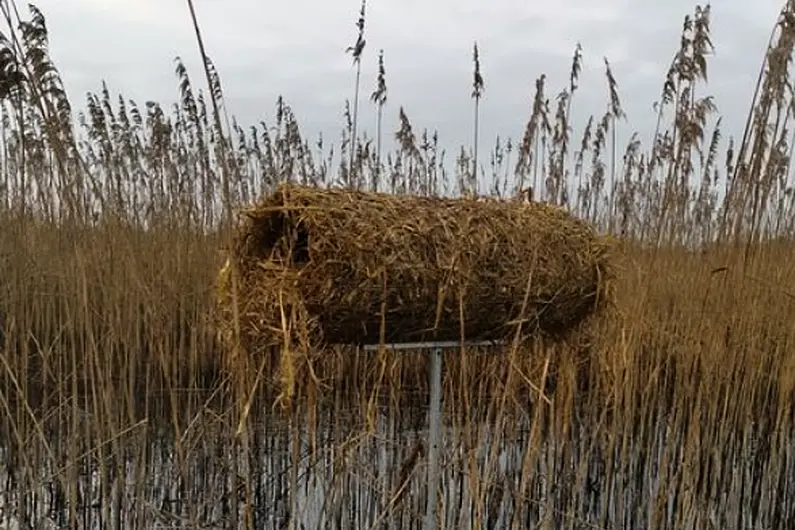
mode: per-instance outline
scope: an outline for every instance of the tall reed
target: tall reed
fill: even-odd
[[[206,50],[201,51],[207,88],[198,88],[181,60],[175,66],[180,102],[168,109],[153,101],[141,106],[104,86],[76,110],[50,57],[45,15],[32,5],[23,19],[12,0],[0,4],[8,28],[0,37],[0,336],[0,516],[34,527],[45,519],[68,528],[182,526],[352,528],[417,527],[424,507],[424,440],[427,375],[423,353],[371,354],[344,348],[312,353],[296,375],[298,394],[288,410],[272,409],[279,376],[278,359],[247,359],[246,378],[229,372],[213,323],[213,289],[236,208],[287,180],[320,186],[365,184],[395,193],[456,194],[455,184],[477,174],[477,146],[464,146],[450,165],[434,131],[416,131],[402,106],[392,146],[378,134],[376,150],[359,130],[356,104],[340,150],[306,140],[287,100],[278,98],[271,121],[247,126],[226,115],[220,78]],[[699,528],[782,527],[795,518],[792,406],[795,390],[795,270],[788,265],[794,257],[795,197],[790,167],[791,61],[795,30],[795,2],[787,0],[771,35],[743,134],[725,140],[715,98],[704,93],[711,51],[710,9],[698,7],[688,17],[661,91],[656,129],[647,146],[636,133],[621,147],[615,123],[624,117],[617,75],[606,60],[607,110],[576,132],[569,119],[585,52],[576,45],[568,84],[551,102],[547,76],[537,78],[522,139],[497,141],[489,154],[486,190],[506,197],[530,186],[536,199],[560,204],[621,239],[621,271],[615,312],[559,344],[528,343],[502,352],[466,351],[445,354],[445,423],[441,501],[442,528]],[[375,96],[378,125],[388,108],[382,54]]]

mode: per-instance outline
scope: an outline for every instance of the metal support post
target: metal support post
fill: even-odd
[[[437,530],[437,498],[440,480],[440,456],[442,417],[442,388],[443,350],[460,348],[462,343],[455,341],[442,342],[393,343],[381,345],[369,344],[364,346],[364,351],[378,351],[382,348],[390,350],[407,350],[430,349],[429,361],[429,384],[430,388],[429,409],[428,471],[427,469],[428,491],[424,530]],[[495,346],[504,343],[498,340],[472,342],[466,343],[471,346]]]
[[[439,486],[439,454],[441,430],[442,396],[442,367],[443,361],[442,348],[436,346],[430,354],[430,382],[429,423],[428,458],[428,489],[425,526],[425,530],[437,530],[437,494]]]

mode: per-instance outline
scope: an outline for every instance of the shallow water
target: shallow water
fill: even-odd
[[[427,492],[425,458],[421,449],[428,436],[417,415],[400,421],[382,415],[371,433],[349,419],[328,415],[320,418],[313,438],[306,428],[306,419],[298,417],[292,425],[263,418],[245,444],[209,421],[184,431],[178,440],[166,425],[99,443],[79,452],[52,434],[50,456],[38,449],[25,455],[5,448],[0,454],[0,503],[4,528],[245,528],[262,528],[399,529],[422,528]],[[439,528],[487,528],[617,529],[658,528],[781,528],[786,521],[795,520],[795,463],[792,433],[777,433],[775,439],[755,434],[752,426],[727,440],[725,445],[685,450],[677,440],[683,434],[661,418],[653,435],[610,444],[611,435],[595,433],[596,426],[583,426],[568,439],[532,441],[532,425],[513,422],[509,432],[480,425],[470,442],[454,425],[443,430]],[[408,477],[404,495],[394,498],[403,477]],[[40,463],[34,468],[24,465],[24,456]],[[409,465],[414,452],[417,465]]]

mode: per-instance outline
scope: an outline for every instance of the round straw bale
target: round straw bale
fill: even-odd
[[[242,333],[247,339],[274,344],[299,331],[310,342],[361,344],[426,341],[503,339],[512,337],[520,324],[522,334],[558,335],[574,327],[605,304],[604,286],[611,278],[608,246],[589,225],[558,207],[537,203],[402,196],[350,190],[284,185],[244,213],[244,220],[229,262],[239,276],[238,306]]]

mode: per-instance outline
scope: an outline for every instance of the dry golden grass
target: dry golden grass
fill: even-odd
[[[225,129],[219,78],[208,61],[209,91],[197,91],[183,66],[177,68],[182,99],[173,115],[154,103],[141,108],[104,90],[89,98],[75,125],[57,70],[49,59],[44,18],[36,8],[0,42],[2,114],[0,168],[0,432],[0,514],[33,525],[46,515],[63,527],[151,527],[156,524],[264,528],[304,522],[308,527],[367,528],[380,519],[397,526],[415,524],[424,504],[422,444],[427,373],[422,354],[368,353],[341,347],[316,352],[292,374],[297,391],[286,412],[271,408],[279,392],[279,357],[264,357],[235,379],[222,367],[214,313],[214,281],[230,241],[232,212],[285,181],[322,186],[333,183],[400,194],[438,195],[449,185],[462,194],[475,194],[473,169],[483,157],[463,150],[452,171],[441,162],[434,133],[414,131],[402,107],[395,151],[383,155],[380,126],[375,150],[355,132],[358,101],[342,140],[339,158],[320,157],[303,137],[289,106],[279,99],[275,122],[251,132],[235,124]],[[787,126],[792,117],[789,63],[795,36],[795,4],[786,2],[770,44],[745,132],[724,144],[713,98],[701,96],[710,49],[709,11],[699,9],[689,18],[663,88],[658,133],[647,148],[633,135],[620,158],[615,122],[623,117],[616,78],[606,64],[611,108],[574,137],[568,119],[581,62],[579,46],[573,59],[571,83],[548,110],[545,77],[540,77],[525,135],[516,146],[499,141],[492,151],[489,194],[505,198],[530,185],[537,199],[559,205],[621,239],[615,309],[561,343],[534,341],[500,351],[449,352],[445,359],[446,436],[440,497],[444,528],[700,528],[783,527],[794,518],[795,280],[795,208]],[[475,61],[475,130],[481,98],[489,97]],[[379,115],[385,108],[384,57],[375,102]]]

